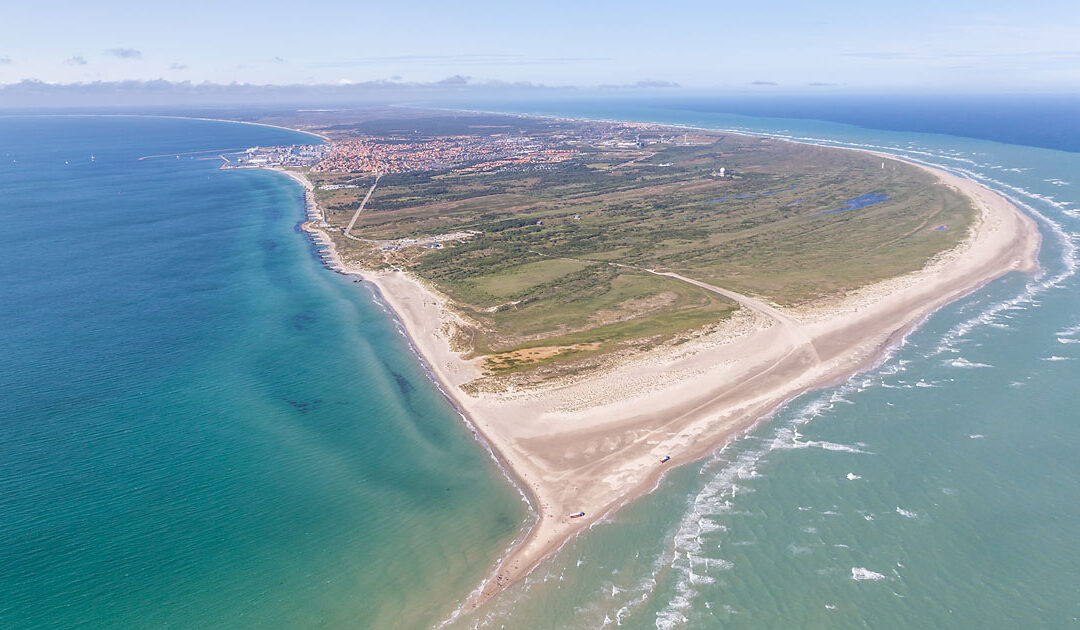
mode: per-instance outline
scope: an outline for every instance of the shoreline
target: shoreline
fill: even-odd
[[[328,136],[310,131],[266,123],[228,119],[178,115],[156,114],[121,114],[99,113],[78,114],[70,113],[47,113],[43,114],[0,114],[0,117],[66,117],[70,118],[79,117],[123,117],[158,118],[220,122],[251,125],[277,129],[314,136],[326,142],[333,142]]]
[[[705,380],[695,376],[671,379],[658,390],[625,399],[608,399],[573,411],[559,410],[568,390],[613,379],[611,373],[539,393],[530,401],[499,395],[468,396],[459,387],[479,373],[476,365],[449,349],[443,326],[453,316],[440,297],[420,282],[400,272],[374,272],[349,269],[327,232],[308,220],[302,226],[316,245],[327,248],[335,271],[370,282],[403,329],[432,378],[532,506],[535,521],[526,524],[491,573],[447,620],[477,607],[523,577],[583,530],[657,487],[668,469],[698,460],[729,444],[804,392],[831,387],[885,360],[893,347],[939,309],[1010,272],[1035,269],[1040,236],[1034,221],[1003,197],[977,183],[941,169],[880,152],[844,147],[829,147],[860,151],[908,163],[925,169],[972,200],[979,212],[979,220],[962,244],[922,270],[863,288],[871,289],[899,281],[902,299],[894,298],[895,289],[871,303],[796,323],[810,342],[794,340],[784,326],[760,327],[686,358],[644,368],[662,375],[681,363],[704,363],[696,367],[733,385],[710,389],[706,396],[689,396],[690,403],[656,405],[658,397],[676,401],[689,382]],[[273,168],[304,186],[308,197],[313,186],[302,173]],[[753,366],[732,358],[752,346],[757,352]],[[615,375],[640,371],[636,361],[613,369]],[[990,235],[1001,241],[1011,231],[1011,242],[986,245]],[[596,447],[568,456],[583,441]],[[658,455],[670,451],[672,460],[661,467]],[[588,510],[584,518],[569,520],[567,514]],[[508,416],[515,417],[514,427],[498,421]],[[643,412],[641,399],[653,399]],[[603,488],[581,488],[587,482]]]
[[[479,369],[466,372],[457,379],[452,378],[434,362],[443,355],[457,355],[447,346],[442,354],[437,347],[425,347],[415,319],[406,316],[408,307],[396,299],[395,293],[382,276],[387,275],[351,268],[342,258],[329,234],[312,219],[312,214],[322,214],[313,196],[314,185],[303,173],[280,167],[251,167],[279,173],[301,185],[305,192],[304,219],[300,224],[301,229],[316,248],[326,248],[330,256],[319,259],[325,268],[341,275],[354,276],[370,286],[374,301],[387,310],[387,314],[403,332],[408,345],[435,386],[460,417],[463,425],[484,448],[512,487],[516,489],[527,507],[529,517],[497,559],[499,563],[532,537],[541,518],[541,497],[513,460],[508,457],[476,422],[464,400],[459,386],[479,373]],[[398,273],[401,278],[420,291],[421,299],[426,295],[432,299],[431,305],[443,309],[441,299],[414,279]],[[489,579],[485,578],[467,597],[471,600],[481,595]],[[441,626],[457,617],[463,609],[459,605]],[[441,315],[429,321],[441,329]],[[439,332],[432,330],[432,338],[442,343]]]
[[[286,176],[298,183],[305,189],[305,220],[301,222],[301,229],[316,248],[325,247],[329,253],[328,259],[320,259],[324,267],[341,275],[356,277],[369,285],[374,300],[387,311],[387,315],[400,327],[410,348],[420,362],[422,367],[439,391],[461,417],[464,425],[484,447],[511,484],[519,491],[531,514],[535,515],[538,498],[518,475],[513,466],[473,422],[466,407],[454,392],[460,388],[449,383],[447,377],[434,367],[431,360],[432,353],[418,346],[414,323],[410,329],[410,322],[402,316],[402,304],[395,305],[393,295],[380,280],[379,275],[369,271],[353,269],[342,259],[332,238],[310,218],[313,211],[318,213],[318,206],[310,195],[314,186],[302,173],[278,167],[249,167],[273,171]],[[519,536],[511,544],[511,548],[524,537]],[[530,528],[526,523],[521,530],[526,533]],[[420,285],[413,278],[408,281]]]

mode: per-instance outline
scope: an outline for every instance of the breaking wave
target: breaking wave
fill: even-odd
[[[851,570],[851,579],[857,581],[876,581],[884,579],[886,575],[860,567],[853,567]]]
[[[672,593],[654,617],[657,629],[674,628],[686,623],[701,587],[717,580],[711,573],[733,569],[732,561],[714,556],[716,546],[707,544],[707,539],[727,530],[718,520],[737,512],[735,494],[749,489],[736,485],[742,479],[757,477],[761,461],[774,452],[798,449],[818,449],[857,455],[873,455],[864,444],[843,444],[822,440],[806,440],[798,429],[827,414],[838,404],[849,403],[848,397],[871,387],[904,388],[936,386],[925,381],[886,383],[884,377],[905,372],[910,360],[891,361],[891,356],[867,378],[867,374],[857,375],[836,389],[813,398],[790,419],[778,423],[776,416],[765,420],[764,431],[757,431],[724,447],[701,467],[701,474],[709,480],[687,499],[686,509],[668,536],[669,544],[657,554],[646,574],[629,589],[607,581],[602,588],[607,611],[601,625],[620,625],[641,609],[657,591],[662,576],[672,578]],[[997,172],[1021,172],[1028,169],[986,163],[974,154],[928,149],[911,144],[905,147],[850,142],[745,129],[728,129],[736,132],[830,146],[842,146],[888,152],[906,159],[945,169],[984,185],[1004,196],[1037,220],[1061,250],[1054,261],[1034,272],[1014,296],[985,305],[972,300],[958,312],[967,316],[942,334],[927,357],[955,353],[945,364],[958,368],[992,368],[957,355],[956,346],[968,340],[970,332],[985,327],[1005,328],[1016,312],[1037,306],[1044,293],[1062,286],[1078,269],[1077,236],[1035,206],[1060,212],[1062,220],[1080,219],[1080,211],[1066,207],[1070,204],[990,177],[973,169]],[[886,579],[886,575],[864,567],[851,567],[852,581],[877,581]],[[1080,324],[1055,333],[1059,344],[1080,343]],[[895,512],[906,519],[917,519],[919,514],[897,506]],[[1074,358],[1053,355],[1043,361],[1066,361]],[[875,518],[869,511],[857,512],[868,522]],[[847,473],[846,480],[860,479],[859,474]],[[751,541],[733,541],[730,545],[755,544]],[[970,434],[969,439],[982,439],[983,434]],[[713,601],[704,604],[708,607],[723,605]],[[789,550],[794,554],[802,548],[792,546]]]
[[[844,397],[867,388],[872,380],[877,386],[906,388],[936,386],[923,380],[913,383],[887,384],[881,377],[904,372],[909,361],[902,360],[879,367],[875,375],[878,379],[853,378],[832,393],[821,396],[808,404],[790,421],[775,428],[755,446],[747,437],[735,443],[741,451],[729,464],[721,460],[732,446],[727,447],[702,468],[703,472],[715,466],[720,466],[710,481],[692,498],[672,540],[675,557],[683,560],[671,564],[677,575],[674,586],[675,594],[656,615],[656,628],[661,629],[676,627],[688,621],[686,614],[698,592],[695,586],[706,581],[695,570],[703,559],[702,522],[707,520],[706,515],[717,515],[731,510],[737,471],[754,468],[769,452],[811,448],[865,455],[871,453],[858,444],[853,446],[821,440],[804,440],[799,433],[800,427],[825,414],[839,402],[850,402]],[[1076,235],[1066,232],[1059,223],[1037,210],[1024,200],[1046,204],[1060,211],[1067,211],[1064,203],[988,177],[964,167],[994,168],[970,158],[912,149],[830,141],[826,139],[763,133],[754,134],[811,143],[861,148],[898,153],[903,157],[938,167],[943,165],[929,161],[945,159],[954,164],[949,170],[994,189],[1031,215],[1049,231],[1061,249],[1058,268],[1055,272],[1042,267],[1033,274],[1018,294],[985,307],[980,306],[978,312],[949,329],[939,340],[936,349],[927,356],[957,351],[952,347],[974,330],[983,326],[1007,328],[1005,321],[1012,318],[1011,311],[1019,311],[1038,304],[1037,298],[1048,290],[1059,287],[1076,273],[1078,265]],[[861,567],[853,567],[850,576],[857,581],[875,581],[885,579],[883,574]],[[957,368],[990,368],[990,364],[974,362],[959,356],[945,363]],[[1080,325],[1057,334],[1061,343],[1073,343],[1062,339],[1080,333]],[[897,506],[896,513],[905,518],[918,519],[916,513]],[[863,511],[863,518],[871,522],[874,515]],[[847,480],[860,479],[858,475],[848,473]],[[1066,360],[1066,357],[1051,357],[1045,360]],[[982,434],[972,434],[971,439],[983,438]]]
[[[731,568],[730,562],[706,556],[704,535],[718,528],[714,518],[735,513],[733,500],[740,488],[736,483],[739,479],[760,476],[756,469],[763,458],[776,451],[810,448],[864,455],[873,455],[860,444],[854,446],[825,441],[801,439],[799,428],[828,413],[838,404],[850,403],[847,397],[872,387],[881,381],[857,373],[835,390],[821,394],[807,404],[790,420],[774,428],[764,436],[746,436],[724,447],[702,467],[702,472],[713,476],[688,503],[688,508],[676,528],[672,540],[670,568],[675,571],[674,595],[656,615],[656,627],[660,630],[677,627],[687,621],[686,613],[698,593],[697,585],[711,583],[714,579],[697,571],[708,566]],[[889,365],[881,367],[874,375],[890,375],[902,370],[904,365]],[[729,461],[725,459],[737,448],[738,454]],[[797,546],[791,553],[802,552]],[[650,579],[655,582],[658,571]]]

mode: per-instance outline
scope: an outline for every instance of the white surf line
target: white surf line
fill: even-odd
[[[382,174],[377,171],[375,173],[375,180],[371,187],[365,196],[357,210],[354,214],[348,226],[343,233],[345,237],[357,240],[364,240],[353,236],[349,233],[353,228],[360,215],[373,193]]]
[[[1067,231],[1057,222],[1038,210],[1030,204],[1024,202],[1018,196],[1045,202],[1060,209],[1059,203],[1040,198],[1023,189],[972,171],[960,171],[963,175],[988,187],[992,185],[997,187],[996,192],[1027,212],[1049,229],[1058,242],[1062,249],[1059,261],[1063,268],[1051,275],[1051,271],[1045,267],[1041,266],[1035,277],[1030,280],[1018,295],[992,305],[977,315],[955,326],[943,337],[940,345],[930,356],[942,353],[956,341],[981,325],[990,324],[1005,311],[1036,302],[1039,295],[1049,290],[1059,288],[1080,269],[1080,249],[1075,241],[1075,235]]]
[[[758,476],[757,469],[772,453],[789,448],[792,440],[798,438],[798,429],[830,413],[844,397],[854,395],[875,387],[872,377],[897,371],[883,367],[906,342],[907,335],[883,354],[877,366],[863,374],[854,374],[840,386],[815,396],[803,405],[793,416],[761,435],[747,434],[723,447],[701,467],[700,473],[713,475],[687,502],[687,508],[671,536],[671,547],[664,552],[669,557],[686,556],[688,564],[669,563],[669,567],[678,572],[673,586],[675,593],[656,614],[656,628],[674,628],[690,621],[684,614],[700,594],[693,569],[694,558],[722,560],[704,555],[707,547],[702,535],[710,533],[702,529],[700,521],[731,514],[735,508],[732,489],[737,478],[744,478],[743,473],[748,470],[750,477]],[[763,423],[773,422],[788,407],[786,402],[772,411],[770,416],[762,419]],[[655,570],[652,576],[654,589],[660,573]],[[719,564],[718,570],[728,570],[733,567],[729,564]],[[726,461],[725,455],[735,455]],[[719,470],[711,470],[719,464]]]
[[[841,141],[809,136],[795,136],[769,132],[732,129],[722,129],[731,132],[821,146],[879,151],[910,162],[941,169],[979,184],[1011,202],[1048,228],[1062,247],[1061,262],[1065,268],[1047,279],[1048,270],[1043,266],[1019,295],[990,307],[979,315],[966,321],[950,330],[933,355],[943,352],[948,343],[964,336],[978,325],[987,324],[1003,311],[1021,304],[1030,303],[1042,292],[1059,287],[1080,269],[1080,261],[1077,256],[1079,248],[1074,240],[1075,236],[1067,231],[1057,222],[1018,197],[1025,197],[1033,201],[1042,202],[1064,212],[1064,204],[1044,195],[995,179],[977,171],[957,166],[947,166],[932,160],[941,159],[967,163],[977,168],[987,167],[967,158],[960,158],[932,151],[923,151],[895,146]]]
[[[942,159],[971,164],[972,166],[979,167],[984,166],[968,158],[960,158],[948,155],[926,151],[920,151],[902,147],[892,146],[883,146],[871,144],[864,144],[820,138],[789,136],[781,134],[764,132],[732,128],[722,129],[711,128],[705,127],[704,130],[725,132],[751,136],[768,137],[800,143],[823,146],[828,146],[840,148],[861,148],[865,150],[868,148],[879,151],[890,153],[892,157],[919,163],[936,168],[971,179],[978,180],[985,185],[985,181],[990,181],[1014,190],[1015,188],[984,176],[975,174],[970,171],[966,171],[955,167],[950,167],[927,160],[912,157],[912,154],[923,155],[933,158]],[[1050,224],[1051,228],[1059,227],[1056,223],[1049,219],[1044,215],[1036,211],[1027,204],[1020,202],[1009,194],[1003,193],[1000,189],[994,191],[1020,206],[1024,209],[1032,212],[1037,218],[1041,219],[1046,223]],[[1065,273],[1057,277],[1051,284],[1055,285],[1065,278],[1072,275],[1074,271],[1071,267],[1075,266],[1075,261],[1071,255],[1072,251],[1068,251],[1064,257],[1068,268]],[[667,274],[660,274],[651,270],[647,270],[635,267],[631,265],[624,265],[617,263],[608,263],[628,267],[650,272],[659,275],[669,275]],[[887,352],[879,362],[879,366],[888,361],[891,357],[891,352]],[[700,128],[682,125],[675,125],[668,123],[653,123],[665,126],[671,126],[678,127],[683,126],[689,128]],[[570,260],[578,260],[591,263],[604,262],[592,260],[567,258]],[[1066,243],[1067,249],[1075,250],[1075,246],[1071,241]],[[563,117],[547,115],[539,115],[539,117],[559,119]],[[733,296],[729,295],[727,296],[747,306],[749,306]],[[697,283],[686,278],[678,278],[695,284]],[[784,405],[780,405],[774,412],[778,411],[786,405],[786,401]],[[726,295],[725,290],[719,290],[715,292]],[[905,337],[898,345],[903,345],[906,339],[906,334]],[[1026,191],[1022,191],[1028,196],[1034,196]],[[625,121],[613,120],[608,122],[627,122]],[[661,620],[658,618],[658,627]],[[993,191],[993,187],[987,186],[989,188]],[[920,326],[914,326],[915,330]],[[804,423],[810,421],[807,418]],[[576,120],[581,118],[571,118]],[[1068,245],[1073,245],[1070,249]],[[706,467],[711,462],[707,462]],[[674,602],[669,602],[669,606]],[[660,612],[657,617],[661,617]],[[530,116],[537,116],[533,114]],[[896,346],[892,349],[895,350]]]
[[[926,151],[920,151],[909,148],[856,143],[819,138],[790,136],[781,134],[730,128],[726,129],[716,129],[704,128],[707,130],[774,138],[806,144],[844,148],[869,148],[890,153],[896,158],[904,159],[947,171],[976,181],[1029,212],[1048,226],[1061,242],[1065,250],[1061,257],[1066,269],[1048,280],[1037,278],[1034,284],[1038,287],[1030,285],[1018,296],[1012,300],[1008,300],[1005,304],[1023,301],[1025,297],[1030,299],[1043,290],[1058,286],[1066,279],[1076,272],[1077,263],[1076,256],[1077,248],[1070,235],[1064,232],[1060,225],[1032,207],[1013,196],[986,183],[993,183],[1033,199],[1047,202],[1054,206],[1061,207],[1060,203],[1022,189],[1004,183],[981,174],[960,168],[946,166],[927,159],[920,159],[911,155],[913,154],[971,164],[974,168],[984,166],[968,158],[960,158],[948,155]],[[680,613],[684,609],[683,602],[690,604],[680,595],[675,598],[682,601],[671,601],[665,609],[657,613],[657,627],[687,621]],[[983,317],[978,317],[969,322],[965,322],[967,328],[973,327],[977,320],[983,319],[987,313],[983,313]],[[889,352],[883,359],[881,363],[885,363],[891,357]],[[697,498],[699,499],[706,493],[704,488]],[[853,568],[853,579],[867,579],[855,577]],[[1061,358],[1052,356],[1051,360]],[[955,332],[953,329],[946,337]],[[547,118],[554,118],[551,116],[541,116]],[[706,467],[712,462],[706,462]],[[906,338],[899,345],[903,345]],[[599,262],[597,261],[583,261],[587,262]],[[721,474],[726,471],[722,469]]]

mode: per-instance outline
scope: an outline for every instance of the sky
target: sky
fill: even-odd
[[[0,44],[0,85],[31,79],[58,83],[164,79],[170,81],[271,84],[337,84],[385,81],[425,83],[466,76],[470,82],[527,82],[552,86],[647,85],[676,83],[685,89],[792,90],[1080,91],[1080,1],[918,0],[884,2],[868,0],[689,2],[584,0],[537,3],[477,0],[430,2],[398,0],[305,3],[268,0],[247,3],[195,0],[175,3],[98,1],[92,2],[3,2]]]

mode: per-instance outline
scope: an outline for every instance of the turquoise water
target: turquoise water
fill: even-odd
[[[527,517],[519,497],[427,378],[391,319],[363,286],[321,269],[297,226],[303,201],[298,186],[273,172],[217,170],[218,161],[188,158],[136,161],[138,155],[311,141],[286,131],[211,122],[138,118],[0,118],[0,287],[0,623],[0,627],[419,628],[436,624],[476,585]],[[950,136],[877,131],[830,123],[711,114],[643,105],[568,103],[544,106],[546,113],[691,124],[891,151],[963,172],[1012,197],[1040,218],[1044,239],[1040,273],[1010,275],[937,312],[879,366],[841,386],[803,396],[705,462],[674,469],[656,491],[583,534],[523,582],[453,627],[520,628],[1060,627],[1077,625],[1080,576],[1080,410],[1080,282],[1074,274],[1080,218],[1080,155]]]
[[[581,535],[525,581],[456,627],[503,628],[761,628],[1074,627],[1080,617],[1080,409],[1080,282],[1075,274],[1080,223],[1080,154],[949,136],[872,130],[832,123],[703,113],[639,104],[585,103],[482,103],[477,109],[694,125],[887,151],[951,169],[999,190],[1038,218],[1044,239],[1039,273],[1010,275],[935,313],[878,366],[838,387],[802,396],[707,461],[675,470],[653,493]]]
[[[444,617],[475,585],[518,531],[527,513],[519,497],[427,378],[396,327],[366,288],[320,268],[298,227],[303,203],[301,188],[281,175],[262,171],[219,171],[217,159],[171,158],[136,161],[143,155],[312,141],[310,136],[273,129],[205,121],[111,118],[0,118],[0,287],[0,585],[0,628],[112,628],[425,627]]]

